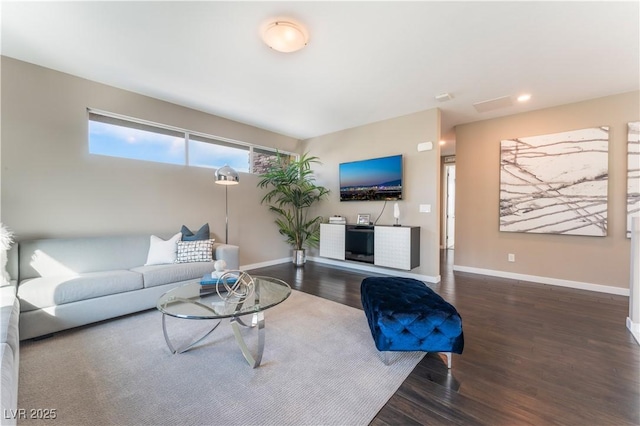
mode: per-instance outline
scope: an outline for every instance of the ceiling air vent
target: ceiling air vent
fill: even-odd
[[[474,108],[480,113],[488,112],[494,110],[498,109],[512,106],[513,104],[509,96],[505,96],[503,97],[497,98],[485,101],[480,102],[473,104]]]
[[[449,93],[443,93],[436,96],[435,97],[436,100],[440,102],[444,102],[453,99],[453,96]]]

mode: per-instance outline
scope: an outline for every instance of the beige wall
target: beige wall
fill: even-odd
[[[350,129],[311,139],[304,142],[304,146],[311,154],[319,157],[324,165],[316,168],[317,182],[332,190],[328,201],[318,206],[317,213],[325,217],[333,215],[341,215],[346,217],[348,223],[356,223],[357,213],[370,213],[373,221],[381,213],[385,201],[361,201],[339,202],[339,163],[398,154],[403,154],[404,199],[399,202],[402,225],[421,226],[421,265],[410,272],[436,278],[439,277],[440,165],[439,137],[440,133],[440,110],[433,109]],[[388,225],[393,223],[393,202],[388,202],[383,214],[377,224]],[[428,141],[433,142],[433,151],[417,152],[417,144]],[[431,204],[431,213],[419,213],[419,204]]]
[[[134,233],[174,233],[184,224],[194,229],[209,221],[213,233],[219,241],[224,241],[224,186],[214,184],[213,170],[92,155],[88,153],[87,107],[103,110],[218,136],[295,152],[298,147],[295,139],[215,116],[4,57],[2,57],[1,182],[1,219],[17,234],[17,239]],[[240,185],[229,188],[229,241],[241,247],[241,264],[255,263],[289,256],[289,249],[278,233],[271,213],[259,203],[263,192],[256,188],[258,177],[241,172]]]
[[[639,92],[632,92],[573,104],[458,126],[456,130],[456,217],[455,266],[475,268],[624,288],[629,286],[630,243],[626,236],[626,159],[627,123],[640,118]],[[593,237],[499,232],[499,190],[500,141],[504,139],[553,133],[596,126],[610,126],[609,156],[608,233],[607,237]],[[515,253],[516,263],[507,262],[507,253]]]

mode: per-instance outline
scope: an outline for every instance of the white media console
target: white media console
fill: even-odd
[[[378,266],[406,270],[410,270],[420,265],[420,227],[400,226],[374,226],[331,224],[321,224],[320,233],[320,246],[319,255],[326,258],[364,262]]]

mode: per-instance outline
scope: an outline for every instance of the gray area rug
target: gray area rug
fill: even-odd
[[[55,409],[56,420],[21,420],[18,424],[103,425],[367,425],[398,388],[422,357],[424,353],[398,353],[391,357],[392,365],[385,366],[375,348],[363,311],[294,290],[288,300],[266,312],[266,343],[261,367],[252,370],[242,356],[227,320],[210,336],[191,350],[177,356],[170,353],[163,338],[160,313],[154,310],[57,334],[47,340],[22,342],[20,364],[19,407],[25,409]],[[187,341],[211,327],[212,321],[181,320],[172,318],[168,325],[170,335]],[[255,329],[247,329],[250,348],[257,342]]]

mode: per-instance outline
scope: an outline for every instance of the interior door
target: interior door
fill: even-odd
[[[455,231],[455,165],[446,165],[447,178],[447,194],[446,217],[446,249],[454,249]]]

